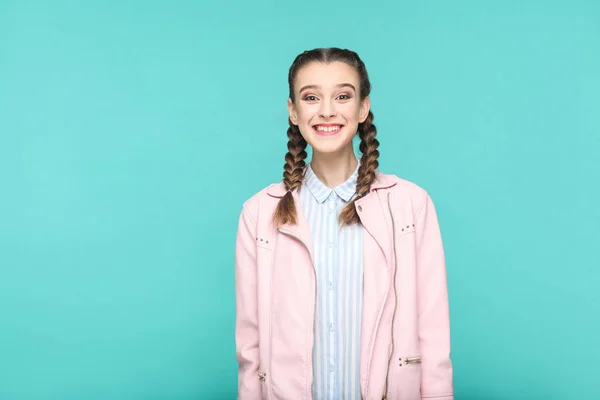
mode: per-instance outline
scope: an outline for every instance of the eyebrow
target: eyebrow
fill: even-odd
[[[306,85],[300,89],[299,93],[307,89],[319,89],[322,87],[319,85]],[[348,83],[342,83],[337,85],[336,84],[336,88],[347,87],[349,87],[356,91],[355,87],[352,84]]]

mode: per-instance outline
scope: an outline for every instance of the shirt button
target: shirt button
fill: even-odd
[[[334,331],[334,327],[333,324],[330,324],[330,332],[333,332]]]
[[[329,285],[329,290],[332,290],[333,288],[333,284],[330,280]]]
[[[333,214],[335,210],[331,208],[329,210],[330,215],[331,214]]]
[[[329,245],[330,248],[333,248],[333,242],[330,242]]]
[[[334,366],[332,365],[330,365],[329,370],[331,372],[335,371],[334,370]]]

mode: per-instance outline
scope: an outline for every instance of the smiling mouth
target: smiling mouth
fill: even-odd
[[[343,125],[332,125],[328,126],[318,125],[314,125],[313,128],[317,134],[324,135],[333,135],[337,133],[342,129]]]

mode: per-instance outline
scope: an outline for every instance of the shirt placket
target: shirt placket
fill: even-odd
[[[337,353],[338,343],[337,330],[338,299],[337,282],[336,278],[337,274],[338,258],[338,237],[337,230],[334,230],[329,246],[330,256],[332,261],[329,266],[327,273],[327,291],[329,299],[329,304],[332,305],[328,321],[330,349],[329,360],[329,387],[332,388],[332,398],[338,398],[338,381],[337,377],[339,368]],[[336,220],[337,216],[338,199],[336,193],[332,192],[328,200],[328,213],[330,226],[337,226]]]

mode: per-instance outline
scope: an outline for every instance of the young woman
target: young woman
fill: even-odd
[[[369,96],[371,87],[365,65],[354,51],[336,48],[320,48],[298,54],[289,71],[289,111],[288,146],[282,182],[272,184],[249,198],[242,207],[236,241],[235,266],[236,294],[236,325],[235,332],[239,399],[424,399],[453,400],[453,376],[450,355],[449,307],[444,251],[434,204],[426,191],[410,181],[378,171],[378,143]],[[361,158],[354,156],[352,140],[359,134]],[[307,144],[313,149],[310,164],[305,164]]]

